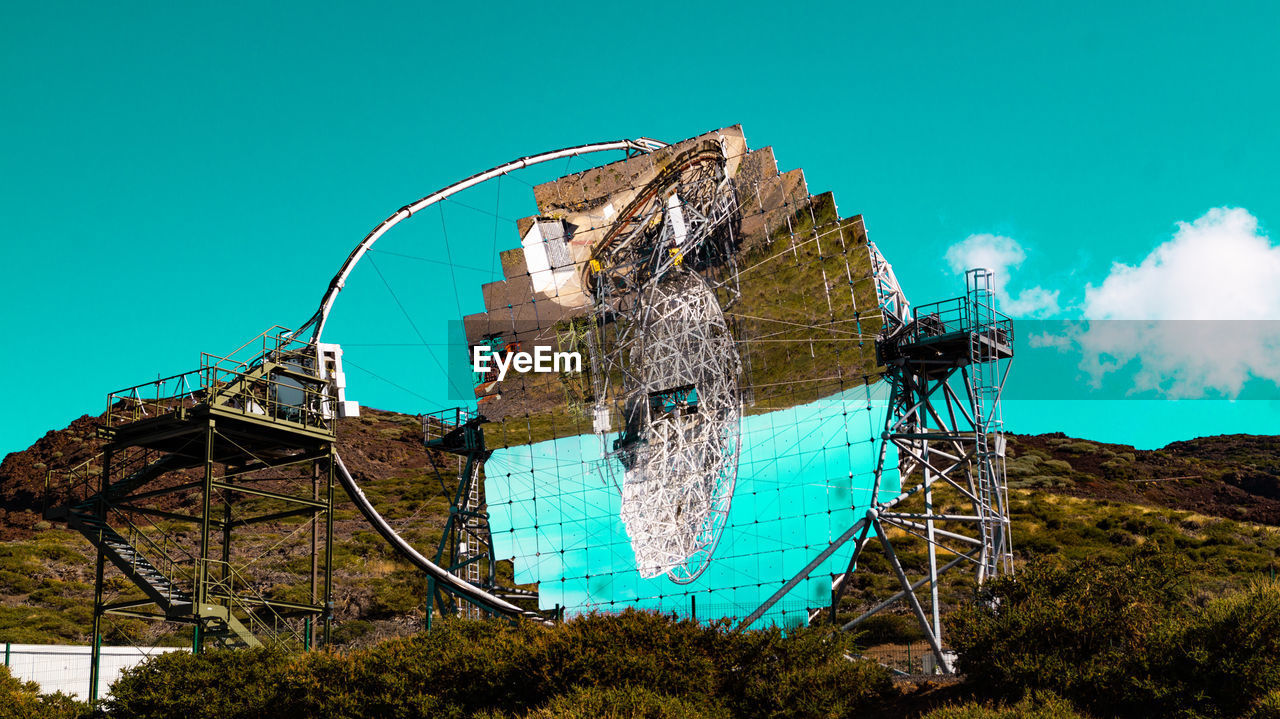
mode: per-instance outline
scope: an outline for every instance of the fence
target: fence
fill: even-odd
[[[4,643],[3,648],[4,663],[15,677],[24,681],[33,681],[39,684],[41,693],[62,692],[82,700],[89,700],[92,647],[87,645],[37,645]],[[137,665],[149,658],[164,652],[189,650],[179,647],[114,647],[102,646],[100,661],[99,699],[106,696],[110,686],[119,676],[123,670]]]
[[[936,659],[929,644],[923,640],[902,644],[887,644],[871,647],[860,652],[860,656],[881,664],[897,672],[914,676],[939,674]],[[955,661],[954,653],[944,648],[944,655],[947,655],[949,663]]]

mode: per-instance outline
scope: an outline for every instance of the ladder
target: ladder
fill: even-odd
[[[999,346],[1006,340],[1000,335],[1004,331],[995,308],[993,272],[985,269],[973,269],[966,272],[966,289],[970,331],[969,377],[975,437],[976,489],[980,505],[981,519],[982,555],[979,568],[979,582],[1012,571],[1012,554],[1008,535],[1007,490],[1004,463],[1005,440],[1000,402],[1002,384]]]

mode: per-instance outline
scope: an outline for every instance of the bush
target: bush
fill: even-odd
[[[1255,584],[1243,591],[1215,600],[1172,632],[1165,673],[1178,683],[1179,704],[1189,706],[1202,704],[1215,708],[1224,716],[1242,716],[1257,701],[1280,689],[1280,585],[1268,582]]]
[[[871,662],[846,660],[845,635],[828,636],[816,629],[806,628],[790,631],[785,637],[776,629],[721,635],[725,640],[718,649],[722,653],[718,691],[736,716],[765,717],[835,717],[856,715],[857,710],[892,693],[892,682],[887,669]]]
[[[337,645],[347,644],[358,640],[370,634],[374,630],[374,626],[372,622],[361,620],[351,620],[340,623],[332,630],[332,642]]]
[[[277,690],[290,656],[281,650],[261,649],[216,650],[197,655],[184,652],[167,652],[124,671],[112,686],[111,695],[105,704],[112,718],[137,719],[180,717],[187,719],[253,719],[276,716]]]
[[[709,627],[690,621],[674,621],[657,614],[630,611],[617,615],[590,615],[550,628],[527,623],[445,621],[433,631],[343,655],[327,652],[291,655],[269,650],[164,655],[128,672],[113,686],[110,708],[113,717],[334,717],[386,717],[641,716],[737,716],[793,718],[854,716],[893,692],[889,671],[872,663],[846,660],[845,636],[829,638],[814,630],[729,632],[724,624]]]
[[[88,705],[60,692],[49,694],[41,694],[36,683],[22,681],[14,677],[7,666],[0,665],[0,719],[72,719],[88,713]]]
[[[1248,719],[1280,719],[1280,690],[1276,690],[1268,694],[1255,704],[1251,711],[1246,715]]]
[[[911,615],[882,613],[871,616],[858,625],[855,637],[860,646],[869,647],[892,643],[901,644],[924,640],[925,636],[916,618]]]
[[[950,641],[958,653],[958,667],[968,681],[983,690],[1015,698],[1025,687],[1049,689],[1093,707],[1108,710],[1141,710],[1149,707],[1150,692],[1143,689],[1143,681],[1152,671],[1142,663],[1151,656],[1151,644],[1160,624],[1180,597],[1177,565],[1166,556],[1147,552],[1128,554],[1129,561],[1110,566],[1083,561],[1054,563],[1042,560],[1028,565],[1020,574],[991,582],[987,600],[961,608],[950,617]]]
[[[1050,692],[1034,692],[1013,705],[994,705],[987,703],[971,703],[943,707],[927,714],[921,719],[1085,719],[1085,715],[1078,713],[1072,704]]]
[[[1102,715],[1224,717],[1264,711],[1270,693],[1280,689],[1280,666],[1274,659],[1280,651],[1280,586],[1264,583],[1212,602],[1199,612],[1184,600],[1181,561],[1150,549],[1127,552],[1119,564],[1103,565],[1093,559],[1052,563],[1044,560],[1028,565],[1019,575],[991,582],[986,600],[963,608],[952,615],[950,641],[959,654],[958,667],[974,688],[1011,699],[1036,689],[1053,691],[1081,707]]]
[[[642,688],[633,687],[606,689],[591,687],[555,697],[545,706],[524,715],[523,719],[718,719],[731,717],[723,708],[700,704]]]

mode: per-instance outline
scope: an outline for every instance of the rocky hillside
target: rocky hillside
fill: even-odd
[[[1014,437],[1007,469],[1012,488],[1046,488],[1071,495],[1168,508],[1280,527],[1280,436],[1222,435],[1177,442],[1157,450],[1146,451],[1127,446],[1079,440],[1056,434]]]

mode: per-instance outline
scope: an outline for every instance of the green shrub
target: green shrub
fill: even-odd
[[[1246,715],[1247,719],[1280,719],[1280,690],[1270,692],[1254,705],[1249,713]]]
[[[830,636],[817,629],[792,629],[785,637],[776,629],[721,635],[724,640],[717,648],[721,655],[721,670],[718,690],[735,716],[770,717],[820,717],[853,715],[857,707],[864,707],[890,694],[893,688],[888,670],[871,662],[846,660],[848,638],[843,635]]]
[[[334,644],[339,645],[347,644],[362,638],[371,633],[374,629],[373,623],[362,620],[350,620],[339,623],[332,631],[332,640]]]
[[[1079,713],[1071,703],[1050,692],[1034,692],[1013,705],[997,705],[973,702],[960,705],[952,705],[929,712],[921,719],[1085,719],[1085,715]]]
[[[958,667],[975,689],[1012,699],[1031,689],[1051,690],[1090,711],[1109,716],[1236,717],[1252,711],[1262,717],[1277,700],[1270,695],[1280,689],[1280,586],[1264,582],[1215,600],[1199,610],[1184,599],[1181,561],[1153,550],[1137,550],[1122,555],[1119,564],[1102,564],[1095,558],[1070,561],[1031,563],[1017,576],[991,582],[986,600],[958,610],[950,619],[952,645],[959,653]]]
[[[858,625],[855,637],[858,645],[868,647],[891,643],[900,644],[923,640],[924,634],[917,619],[911,615],[882,613],[871,616]]]
[[[1145,716],[1154,701],[1165,701],[1158,678],[1153,676],[1153,661],[1161,650],[1162,623],[1173,613],[1182,595],[1178,562],[1167,555],[1143,551],[1127,553],[1123,562],[1111,566],[1092,561],[1032,562],[1016,576],[1000,578],[988,585],[989,594],[983,601],[960,608],[949,618],[951,645],[958,651],[958,667],[968,681],[983,691],[1014,698],[1027,689],[1048,689],[1101,713],[1132,713]]]
[[[1203,704],[1214,708],[1224,716],[1241,716],[1255,703],[1280,689],[1280,593],[1280,585],[1268,582],[1255,584],[1245,590],[1213,601],[1203,611],[1194,613],[1185,623],[1172,630],[1170,647],[1164,672],[1177,682],[1178,702],[1184,705]]]
[[[183,719],[254,719],[277,716],[278,687],[289,663],[289,655],[283,651],[270,649],[245,649],[241,650],[216,650],[197,655],[184,652],[167,652],[125,671],[113,685],[106,707],[112,719],[165,719],[179,716]]]
[[[0,665],[0,719],[72,719],[88,713],[88,705],[60,692],[49,694],[40,693],[38,684],[31,682],[25,682],[14,677],[7,666]]]
[[[282,677],[278,687],[275,716],[302,717],[324,717],[328,719],[359,719],[363,717],[377,717],[389,719],[412,719],[418,717],[463,717],[461,710],[436,696],[442,688],[424,681],[424,668],[416,665],[416,656],[405,651],[404,642],[390,642],[372,651],[356,652],[346,656],[324,652],[296,656]]]
[[[164,655],[127,672],[112,688],[111,713],[113,717],[327,717],[441,717],[596,716],[738,716],[791,718],[854,716],[893,693],[889,672],[876,664],[846,659],[846,636],[828,637],[815,630],[730,632],[725,624],[710,626],[632,610],[619,615],[590,615],[550,628],[529,623],[445,621],[429,632],[342,655],[329,652],[291,655],[271,650]]]
[[[654,613],[628,611],[618,615],[586,615],[567,623],[552,632],[541,632],[521,672],[537,678],[538,683],[554,694],[585,686],[615,687],[622,686],[652,687],[678,697],[708,696],[715,693],[717,681],[716,645],[732,640],[693,621],[674,621]]]
[[[590,687],[555,697],[547,705],[524,715],[523,719],[725,719],[731,716],[722,708],[706,705],[656,692],[650,689],[636,687],[604,688]]]

